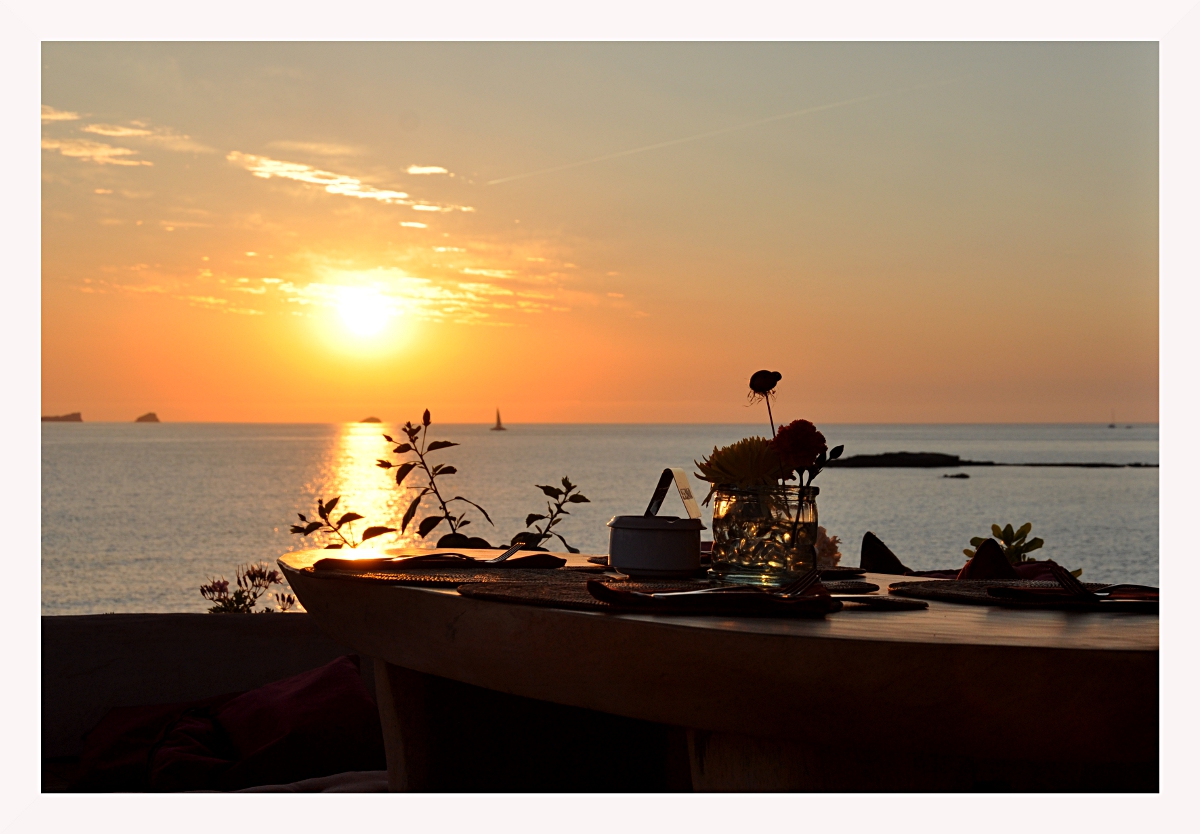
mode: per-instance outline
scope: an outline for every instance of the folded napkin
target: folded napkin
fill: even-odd
[[[975,556],[964,565],[956,576],[957,580],[984,580],[1019,579],[1018,575],[997,542],[989,538],[978,547]]]
[[[567,560],[547,552],[536,552],[525,555],[515,555],[502,562],[493,563],[456,553],[442,553],[405,557],[386,557],[359,559],[329,558],[319,559],[313,566],[314,571],[340,571],[363,572],[404,571],[416,568],[461,568],[478,569],[483,568],[506,569],[522,568],[527,569],[550,569],[563,567]]]
[[[979,554],[962,568],[917,571],[909,568],[873,533],[867,532],[863,538],[860,562],[860,567],[869,572],[943,579],[1018,579],[1040,581],[1056,581],[1048,561],[1031,561],[1011,565],[1001,553],[1004,564],[1000,564],[995,558],[995,553],[985,554],[984,561],[979,561]],[[999,551],[999,545],[993,540],[988,541]],[[963,574],[970,567],[969,575]],[[1005,563],[1011,572],[1005,570]]]

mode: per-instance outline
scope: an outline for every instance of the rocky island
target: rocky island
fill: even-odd
[[[83,422],[82,417],[80,412],[75,412],[69,414],[57,416],[50,416],[44,415],[40,418],[42,422]]]
[[[359,421],[361,423],[382,423],[379,417],[370,416]]]
[[[134,422],[141,423],[157,423],[161,422],[155,412],[150,412],[136,418]]]
[[[1097,462],[1045,462],[1007,463],[962,459],[957,455],[941,453],[900,451],[875,454],[860,454],[830,461],[824,465],[830,468],[948,468],[972,466],[1068,467],[1091,468],[1157,468],[1158,464],[1134,462],[1129,464]]]

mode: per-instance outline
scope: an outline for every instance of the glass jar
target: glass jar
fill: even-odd
[[[817,487],[782,486],[746,487],[717,486],[713,494],[713,529],[712,566],[708,575],[725,582],[772,587],[782,586],[815,566],[818,518],[815,499],[819,492]]]

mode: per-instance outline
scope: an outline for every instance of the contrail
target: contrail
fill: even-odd
[[[495,185],[540,175],[569,169],[661,148],[676,145],[792,118],[812,113],[849,106],[881,98],[890,95],[930,87],[943,86],[961,79],[954,79],[949,81],[892,90],[798,110],[707,132],[639,147],[575,162],[489,181],[486,185]]]

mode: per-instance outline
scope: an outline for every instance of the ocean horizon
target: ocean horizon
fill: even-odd
[[[235,565],[274,559],[307,543],[287,530],[299,513],[314,514],[317,499],[341,495],[339,510],[359,512],[368,524],[397,526],[413,492],[399,488],[375,460],[394,456],[382,433],[396,434],[400,423],[94,423],[42,423],[42,609],[44,614],[206,610],[197,588],[213,575],[232,578]],[[841,539],[842,564],[857,565],[862,534],[871,530],[914,569],[958,567],[971,536],[988,535],[991,523],[1031,524],[1047,545],[1033,555],[1083,569],[1085,580],[1158,583],[1158,469],[1152,468],[969,467],[967,479],[942,478],[943,469],[827,469],[816,479],[820,524]],[[693,461],[734,440],[771,431],[761,423],[507,423],[508,432],[491,432],[487,423],[433,424],[430,436],[462,444],[433,454],[458,470],[445,486],[488,509],[493,525],[473,511],[468,532],[500,545],[524,528],[525,514],[545,512],[545,499],[536,484],[556,484],[566,474],[591,501],[574,506],[559,529],[571,544],[586,553],[607,552],[607,519],[616,514],[642,513],[662,469],[673,465],[694,473]],[[844,444],[846,456],[899,451],[939,452],[1001,463],[1158,463],[1158,424],[1004,423],[821,423],[830,446]],[[443,529],[422,542],[411,527],[404,538],[383,537],[381,544],[432,545]],[[683,514],[679,498],[670,496],[662,514]]]

